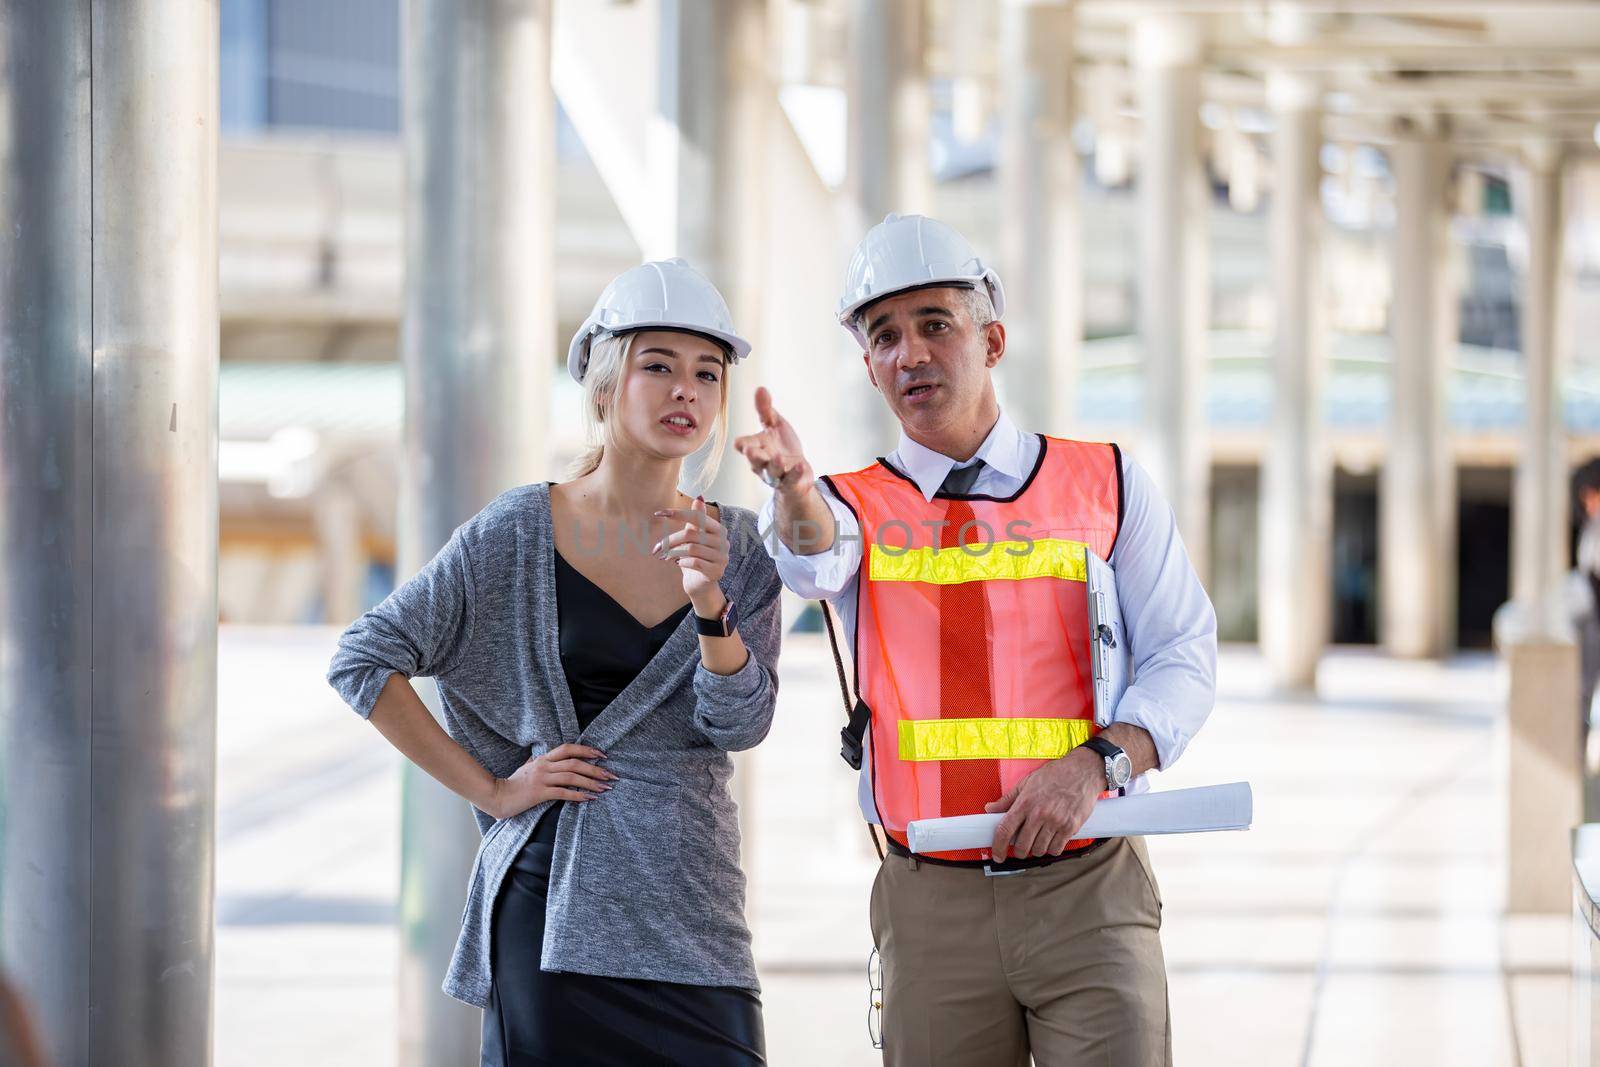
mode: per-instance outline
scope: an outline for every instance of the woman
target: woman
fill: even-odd
[[[760,1001],[743,911],[744,888],[728,752],[752,747],[766,736],[773,713],[780,628],[778,579],[746,510],[705,504],[702,495],[726,443],[727,374],[748,352],[715,288],[681,259],[634,267],[608,285],[569,349],[569,370],[585,387],[585,409],[598,443],[576,466],[573,481],[511,489],[464,525],[422,571],[344,633],[328,674],[334,689],[407,757],[473,805],[483,834],[445,992],[485,1008],[482,1063],[499,1067],[556,1062],[722,1064],[765,1063]],[[448,733],[437,725],[407,680],[435,676]],[[679,490],[684,459],[700,453],[694,498]]]

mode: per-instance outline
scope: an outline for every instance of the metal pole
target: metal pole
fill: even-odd
[[[456,527],[507,488],[543,475],[548,379],[555,370],[553,293],[554,103],[550,82],[551,0],[407,0],[403,25],[407,249],[402,351],[406,370],[406,471],[402,491],[402,566],[410,574],[443,545]],[[466,804],[408,764],[403,775],[401,915],[401,1063],[418,1067],[448,1067],[478,1062],[480,1013],[448,999],[439,988],[457,937],[462,899],[478,837]],[[432,684],[418,688],[438,712]]]
[[[661,254],[683,255],[714,282],[727,300],[736,325],[761,348],[763,279],[767,268],[767,136],[777,93],[768,69],[767,0],[663,0],[660,13],[660,111],[676,134],[675,150],[662,158],[674,169],[661,183],[677,189],[671,248]],[[767,361],[759,350],[756,357],[728,374],[730,437],[755,431],[754,394]],[[710,492],[714,498],[727,501],[754,499],[766,491],[736,456],[727,454]]]
[[[1271,209],[1272,270],[1276,318],[1273,357],[1273,404],[1268,447],[1262,462],[1260,521],[1260,640],[1275,686],[1305,691],[1314,688],[1317,663],[1328,638],[1331,604],[1332,469],[1326,451],[1322,421],[1323,382],[1326,375],[1326,335],[1322,313],[1320,153],[1322,143],[1318,85],[1306,76],[1275,71],[1268,84],[1274,117],[1273,152],[1275,176]]]
[[[848,104],[846,198],[854,222],[846,244],[850,248],[888,213],[928,213],[932,208],[929,120],[930,116],[925,55],[927,32],[924,0],[852,0],[847,80]],[[881,398],[869,387],[858,349],[850,356],[853,386],[844,393],[842,420],[859,439],[855,453],[864,456],[886,455],[894,446],[899,431]]]
[[[1136,23],[1134,45],[1141,118],[1141,150],[1139,179],[1139,275],[1138,326],[1144,362],[1144,407],[1139,458],[1172,506],[1191,561],[1202,576],[1208,574],[1209,451],[1203,404],[1209,305],[1206,247],[1209,205],[1198,143],[1200,29],[1192,17],[1166,13],[1144,16]]]
[[[878,223],[887,212],[923,213],[931,209],[932,176],[929,160],[929,106],[925,54],[927,29],[924,0],[853,0],[848,78],[849,106],[847,163],[849,196],[859,208],[866,226]]]
[[[1074,419],[1073,398],[1082,330],[1079,206],[1080,169],[1073,141],[1074,8],[1067,4],[1034,0],[1010,0],[1001,12],[1002,98],[1004,111],[999,165],[1001,238],[1008,302],[1008,352],[1003,364],[1010,387],[1007,402],[1021,427],[1032,430],[1068,435]]]
[[[1445,394],[1449,357],[1455,350],[1454,319],[1446,305],[1455,297],[1449,279],[1445,194],[1449,167],[1448,152],[1438,140],[1412,135],[1397,141],[1389,151],[1396,182],[1396,222],[1390,322],[1393,345],[1393,385],[1389,453],[1380,478],[1380,603],[1383,643],[1395,655],[1414,657],[1442,656],[1449,642],[1448,606],[1455,555],[1455,481]]]
[[[0,602],[0,961],[28,1001],[54,1064],[183,1067],[211,1062],[213,832],[215,804],[217,229],[218,8],[206,0],[124,0],[120,2],[3,0],[0,11],[0,199],[8,237],[0,246]]]

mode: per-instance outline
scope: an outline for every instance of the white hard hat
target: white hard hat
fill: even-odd
[[[997,318],[1003,314],[1005,305],[1003,288],[997,273],[985,265],[963,235],[943,222],[920,215],[891,214],[867,232],[855,250],[848,269],[844,295],[839,302],[839,320],[865,348],[869,345],[864,335],[853,323],[856,312],[866,305],[897,292],[943,285],[986,286]]]
[[[670,329],[701,334],[726,346],[734,363],[743,359],[750,351],[750,343],[735,333],[728,307],[715,286],[681,257],[666,260],[645,262],[618,275],[602,291],[591,312],[570,342],[568,364],[571,375],[581,384],[587,369],[591,343],[600,336],[647,329]]]

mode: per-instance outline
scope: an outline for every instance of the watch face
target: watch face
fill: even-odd
[[[1113,780],[1118,787],[1125,785],[1131,777],[1131,760],[1124,751],[1110,761]]]

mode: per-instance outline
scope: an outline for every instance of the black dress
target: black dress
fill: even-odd
[[[705,1065],[765,1064],[760,997],[752,990],[540,970],[547,891],[560,804],[543,815],[505,877],[492,917],[490,1004],[484,1014],[482,1060],[483,1067],[531,1067],[548,1064]],[[580,727],[587,727],[659,651],[689,611],[687,604],[655,627],[645,627],[556,553],[555,562],[561,660]]]

